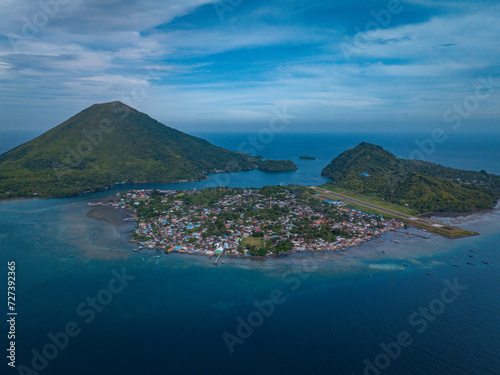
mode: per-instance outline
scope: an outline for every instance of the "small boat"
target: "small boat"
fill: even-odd
[[[456,264],[453,264],[454,267],[460,268],[460,266]]]
[[[471,249],[470,248],[469,252],[473,252],[474,254],[475,251]]]
[[[358,259],[358,257],[354,255],[354,258]]]
[[[403,263],[405,267],[409,267],[410,266],[406,263]]]
[[[454,256],[454,259],[458,259],[458,257]]]
[[[347,259],[349,257],[347,256],[343,259]]]
[[[137,249],[131,249],[135,252],[139,252],[139,250]]]
[[[489,263],[484,261],[480,262],[487,265],[489,265]]]
[[[427,271],[427,275],[434,276],[435,276],[435,274],[428,272]]]
[[[469,265],[476,265],[474,263],[468,262],[466,263]]]
[[[158,259],[162,257],[160,255],[156,255],[151,258],[152,259]]]
[[[381,251],[383,255],[384,253],[385,255],[385,251]]]
[[[222,265],[223,264],[227,263],[225,261],[221,261]]]
[[[470,258],[475,258],[471,255],[469,255]]]
[[[400,240],[394,240],[395,243],[400,243]]]
[[[332,263],[332,267],[335,267],[335,265],[336,264]]]
[[[373,279],[373,276],[370,274],[369,273],[369,277]]]

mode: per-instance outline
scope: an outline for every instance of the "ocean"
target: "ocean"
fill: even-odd
[[[259,139],[257,134],[207,134],[198,135],[217,145],[235,150],[239,148],[268,158],[291,159],[300,167],[296,172],[269,174],[258,171],[212,175],[209,180],[179,184],[120,185],[108,191],[74,198],[39,200],[13,200],[0,202],[0,249],[2,288],[7,292],[7,261],[16,262],[16,369],[7,366],[9,359],[3,357],[2,374],[216,374],[500,374],[500,317],[499,276],[500,210],[464,218],[444,219],[481,234],[475,237],[451,240],[432,235],[428,240],[413,235],[421,232],[413,229],[397,234],[389,234],[344,253],[312,253],[267,260],[229,259],[217,266],[204,257],[171,255],[152,260],[153,252],[135,254],[127,238],[133,224],[119,226],[87,216],[89,200],[132,188],[198,189],[219,185],[250,187],[284,184],[316,185],[326,181],[320,175],[321,170],[335,156],[362,141],[377,143],[400,157],[408,157],[428,135],[356,134],[275,134],[272,139]],[[499,173],[498,137],[470,135],[453,137],[429,150],[427,160],[453,167]],[[2,134],[1,153],[29,139],[27,134]],[[2,324],[4,354],[9,348],[7,314]],[[297,159],[302,155],[317,157],[313,161]],[[475,265],[466,265],[473,255]]]

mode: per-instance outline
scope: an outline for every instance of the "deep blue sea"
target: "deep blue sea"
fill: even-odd
[[[9,367],[6,356],[2,357],[1,374],[97,375],[120,374],[417,374],[500,374],[500,210],[465,218],[447,220],[481,235],[453,241],[432,235],[428,240],[412,235],[420,232],[414,229],[398,234],[389,234],[344,253],[318,253],[261,261],[227,259],[225,264],[214,265],[204,257],[172,255],[153,260],[154,252],[134,254],[127,236],[132,224],[119,227],[87,217],[88,200],[138,186],[122,185],[109,191],[75,198],[42,200],[13,200],[0,202],[0,285],[4,290],[4,317],[1,329],[3,352],[8,352],[7,293],[7,261],[16,261],[16,369]],[[424,140],[428,135],[377,134],[349,135],[278,134],[270,141],[256,143],[255,153],[268,158],[291,159],[300,167],[295,173],[267,174],[258,171],[213,175],[206,181],[181,184],[138,185],[139,188],[154,187],[185,189],[222,185],[246,187],[285,184],[315,185],[323,182],[319,172],[334,156],[364,140],[379,144],[398,156],[407,158],[417,147],[414,140]],[[429,153],[427,160],[453,167],[486,171],[500,174],[499,137],[473,135],[454,136]],[[258,135],[228,134],[197,134],[220,147],[250,151],[248,140]],[[0,137],[0,154],[30,139],[30,135],[9,133]],[[317,157],[315,161],[299,160],[301,154]]]

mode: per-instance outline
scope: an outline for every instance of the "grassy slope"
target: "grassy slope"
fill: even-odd
[[[466,171],[444,167],[433,163],[399,159],[379,146],[363,143],[354,148],[346,151],[336,158],[322,171],[322,175],[333,179],[335,187],[357,192],[372,197],[385,200],[400,206],[408,205],[412,209],[420,213],[431,212],[466,212],[481,208],[492,208],[500,196],[500,177],[483,172]],[[369,173],[369,177],[361,176],[362,172]]]
[[[7,153],[0,156],[0,198],[12,196],[32,196],[34,192],[42,196],[61,196],[75,194],[90,190],[99,190],[117,181],[138,181],[159,182],[186,179],[203,178],[202,172],[212,172],[216,170],[247,170],[255,168],[255,160],[242,153],[233,152],[217,147],[202,139],[190,136],[160,123],[148,116],[118,102],[92,106],[33,140]],[[84,143],[88,141],[85,135],[98,129],[102,122],[109,124],[107,129],[112,129],[100,137],[96,136],[97,144],[91,145],[92,149],[80,148],[86,156],[78,163],[75,158],[67,156],[70,150],[76,151]],[[66,160],[74,163],[71,168],[59,168],[55,172],[54,165],[62,165]]]

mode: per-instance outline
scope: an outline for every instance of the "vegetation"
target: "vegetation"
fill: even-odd
[[[269,160],[271,159],[260,162],[258,166],[258,169],[265,172],[279,172],[294,171],[298,169],[296,165],[291,161],[289,160]]]
[[[194,250],[204,251],[220,247],[234,253],[238,252],[260,257],[272,253],[277,254],[294,250],[297,245],[301,251],[305,249],[330,249],[355,244],[381,230],[390,228],[393,223],[384,220],[379,216],[341,209],[345,204],[336,205],[317,199],[309,188],[291,185],[247,189],[216,187],[182,192],[146,190],[126,192],[117,194],[117,199],[109,204],[133,209],[137,212],[138,226],[132,237],[136,241],[167,248],[184,247],[183,251]]]
[[[372,195],[365,195],[355,192],[339,188],[330,183],[321,187],[335,194],[330,196],[329,193],[321,193],[320,196],[315,195],[316,198],[323,199],[330,199],[337,200],[340,195],[342,201],[346,202],[348,207],[368,213],[382,216],[386,219],[390,218],[404,221],[405,225],[409,225],[421,228],[433,233],[441,235],[450,238],[459,238],[477,235],[477,233],[465,230],[454,226],[448,225],[442,227],[434,225],[441,223],[421,218],[417,220],[408,219],[408,215],[413,216],[418,216],[418,212],[406,206],[400,206],[386,201],[382,199],[378,199]],[[389,213],[383,210],[389,210],[393,213]],[[355,198],[356,202],[350,200]]]
[[[376,197],[401,206],[406,206],[418,213],[437,212],[467,212],[483,208],[493,208],[500,197],[500,176],[489,174],[484,171],[477,172],[454,169],[428,162],[400,159],[379,146],[363,142],[354,148],[346,151],[333,160],[322,172],[322,176],[331,178],[333,187]]]
[[[21,197],[53,197],[74,195],[82,193],[103,190],[116,182],[165,182],[198,179],[204,179],[206,173],[248,170],[256,168],[259,160],[242,153],[230,151],[213,145],[202,139],[191,136],[164,125],[144,114],[119,102],[93,105],[68,120],[31,141],[16,148],[0,156],[0,198]]]

